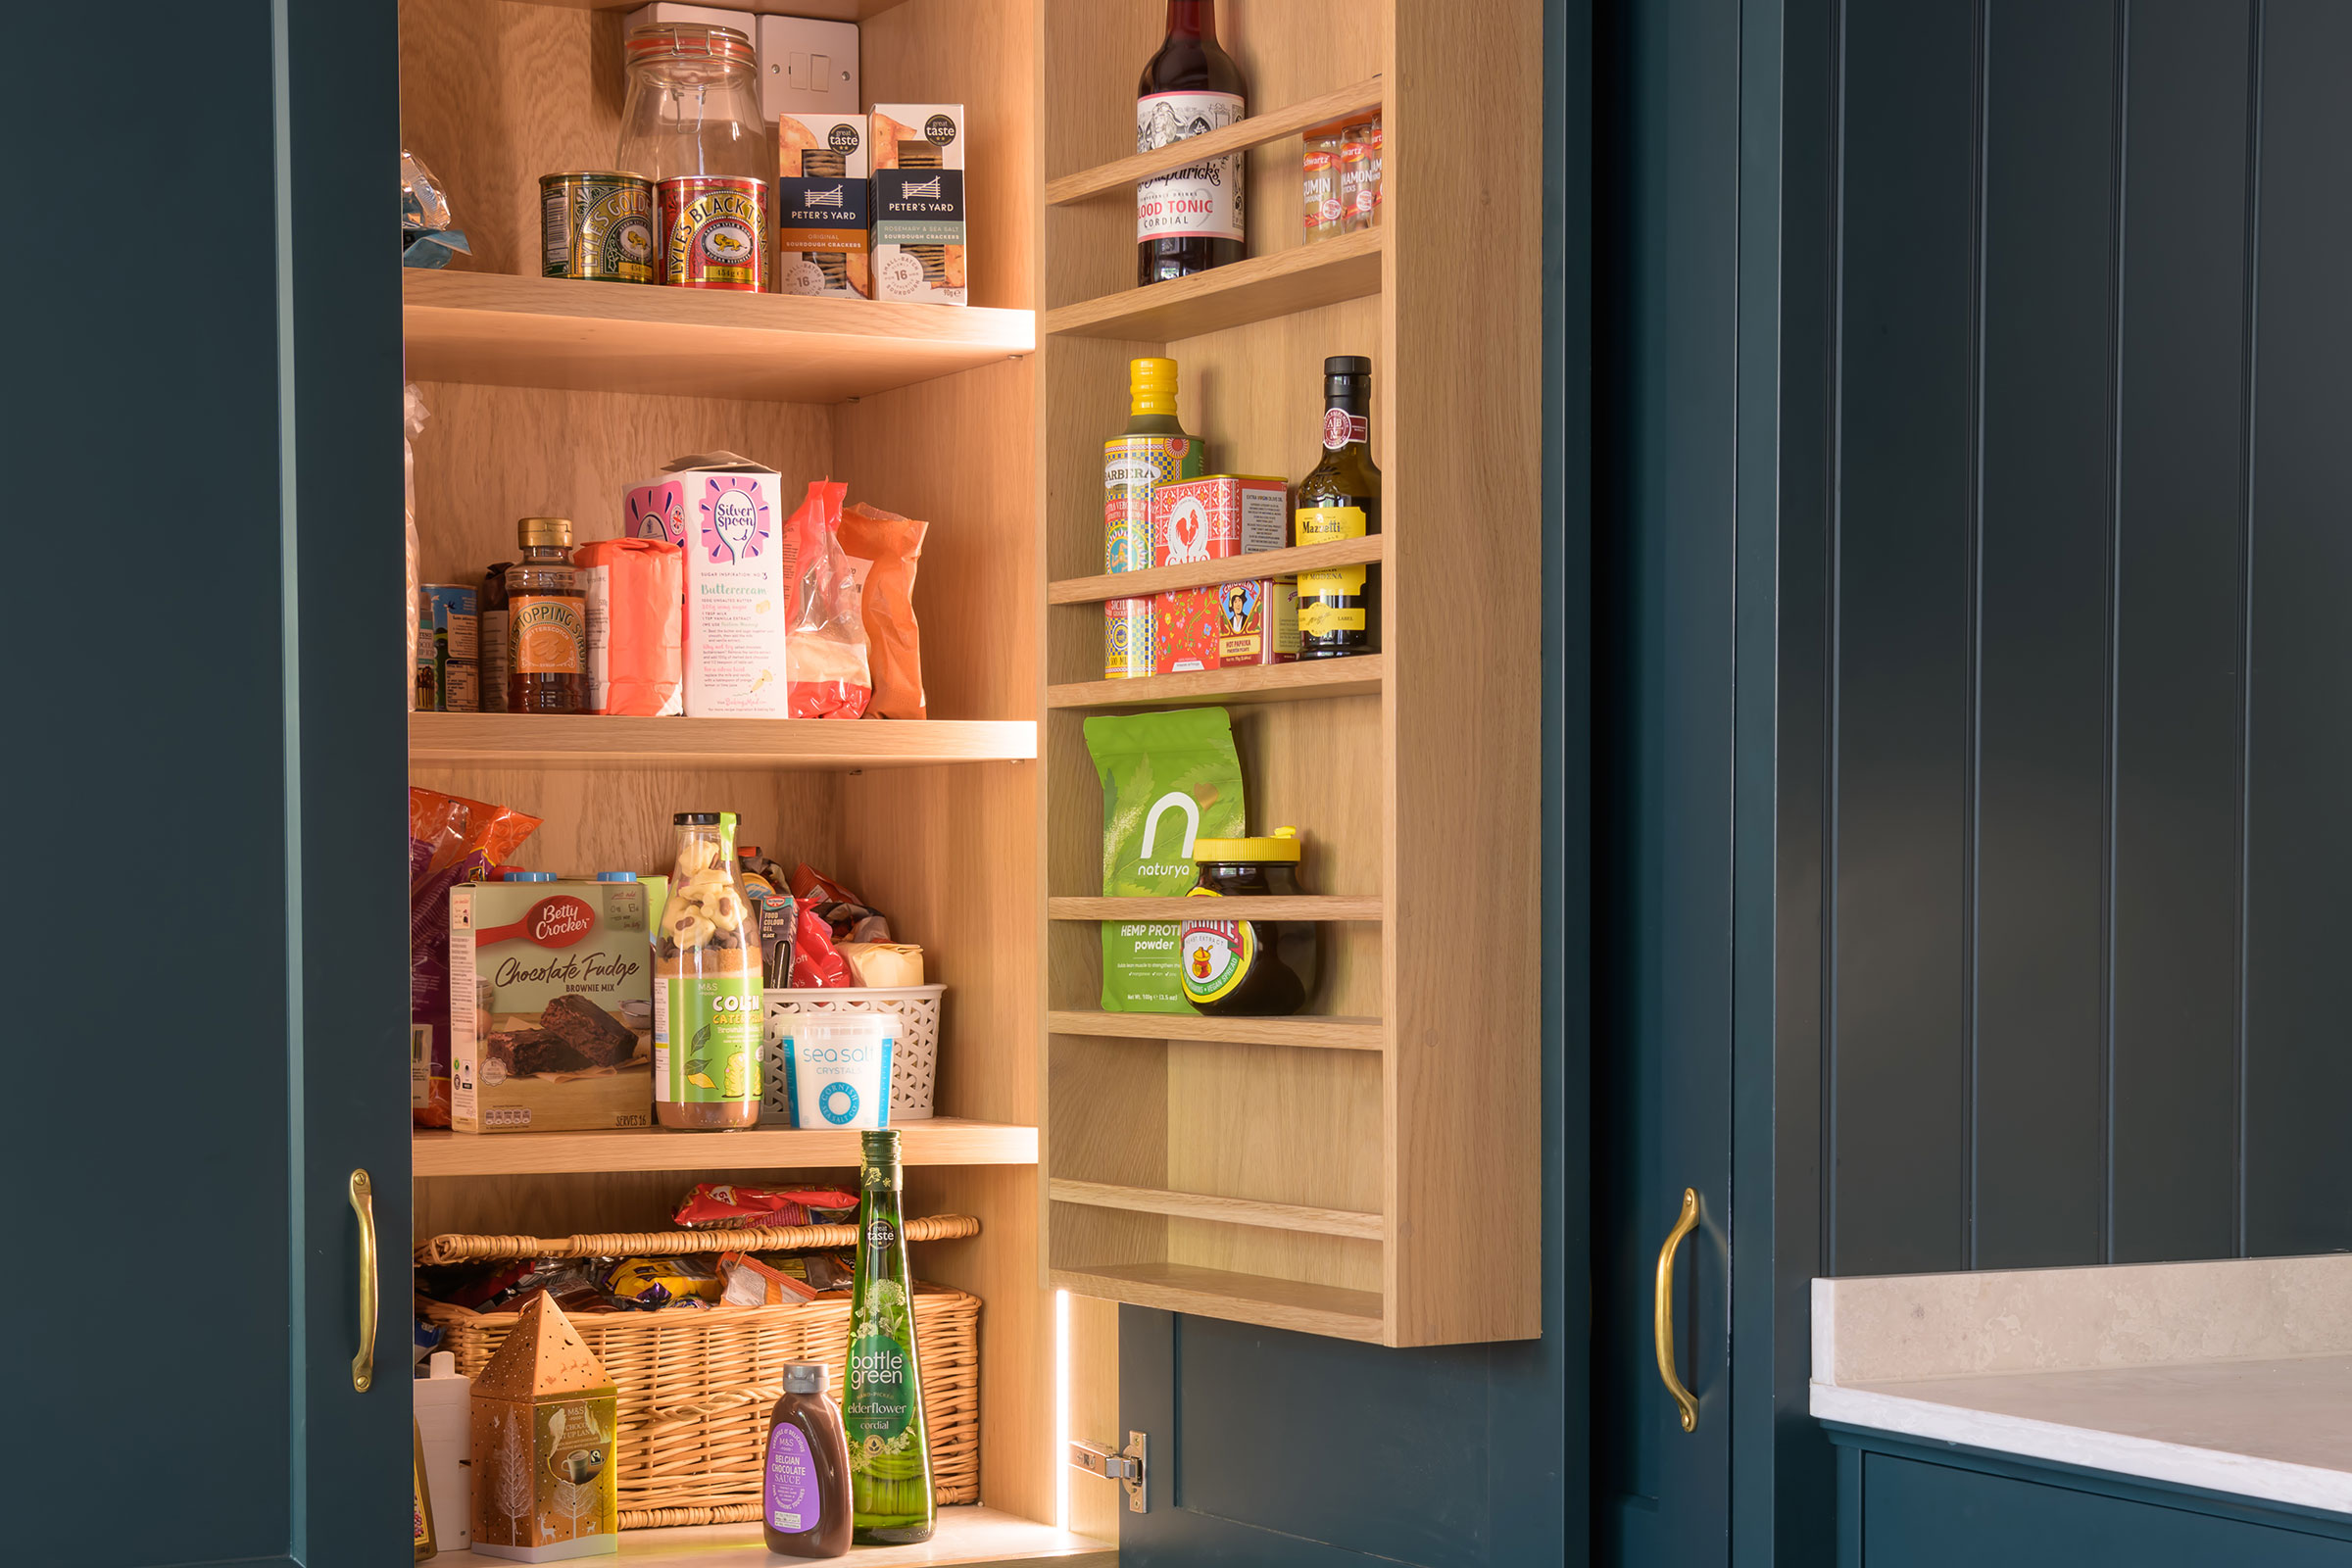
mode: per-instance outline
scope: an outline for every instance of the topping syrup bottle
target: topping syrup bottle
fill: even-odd
[[[761,1522],[767,1550],[786,1557],[830,1558],[846,1555],[853,1542],[848,1450],[841,1413],[827,1394],[828,1369],[820,1363],[796,1363],[785,1366],[783,1393],[771,1410],[762,1487]]]

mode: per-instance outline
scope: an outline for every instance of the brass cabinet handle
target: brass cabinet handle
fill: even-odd
[[[1657,1264],[1654,1309],[1654,1331],[1656,1359],[1662,1381],[1680,1408],[1682,1428],[1687,1433],[1694,1431],[1697,1419],[1697,1401],[1678,1376],[1673,1346],[1673,1271],[1680,1243],[1697,1226],[1698,1208],[1694,1190],[1686,1188],[1679,1219],[1662,1246]]]
[[[354,1169],[349,1180],[349,1199],[360,1225],[360,1347],[352,1361],[352,1377],[355,1390],[364,1393],[371,1387],[379,1309],[377,1287],[378,1253],[369,1176],[364,1169]]]

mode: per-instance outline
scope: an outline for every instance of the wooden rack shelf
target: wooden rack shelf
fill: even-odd
[[[1386,229],[1376,227],[1285,249],[1186,277],[1152,284],[1052,309],[1045,318],[1046,334],[1160,343],[1264,320],[1381,292]]]
[[[419,1129],[412,1135],[413,1172],[417,1177],[602,1172],[778,1169],[858,1165],[860,1157],[860,1134],[855,1129],[762,1127],[721,1134],[675,1131],[657,1128],[573,1132],[472,1134]],[[903,1157],[907,1165],[1034,1165],[1038,1159],[1037,1128],[943,1117],[901,1123]]]
[[[647,768],[667,767],[748,767],[817,770],[904,767],[978,761],[1035,760],[1037,748],[1034,721],[759,719],[416,712],[410,716],[411,766]]]
[[[1351,658],[1307,661],[1272,665],[1242,667],[1117,680],[1101,680],[1049,686],[1046,705],[1051,709],[1140,709],[1213,702],[1229,704],[1274,703],[1379,693],[1385,673],[1384,655],[1370,655]]]
[[[1243,150],[1292,135],[1342,117],[1353,111],[1382,105],[1382,78],[1376,76],[1163,147],[1049,180],[1046,195],[1049,206],[1065,205],[1131,190],[1137,182],[1222,154]]]
[[[1386,1030],[1378,1018],[1300,1015],[1270,1017],[1221,1017],[1205,1015],[1082,1010],[1056,1010],[1047,1013],[1047,1028],[1051,1034],[1159,1041],[1180,1040],[1352,1051],[1379,1052],[1385,1049]]]
[[[1116,1568],[1118,1553],[1114,1545],[985,1506],[955,1506],[939,1509],[933,1539],[917,1545],[858,1547],[854,1559],[858,1568],[948,1568],[961,1564],[989,1564],[996,1568]],[[760,1523],[757,1522],[625,1531],[618,1536],[618,1550],[598,1560],[627,1568],[771,1568],[781,1560],[766,1552]],[[432,1560],[438,1568],[494,1568],[511,1560],[465,1550],[445,1550]]]
[[[1375,1241],[1385,1238],[1385,1219],[1377,1213],[1055,1178],[1049,1182],[1049,1197],[1054,1201],[1190,1219]]]
[[[1050,1283],[1072,1292],[1157,1308],[1373,1343],[1383,1339],[1382,1296],[1378,1293],[1178,1263],[1149,1262],[1053,1268]]]
[[[1186,897],[1145,898],[1056,897],[1047,900],[1050,919],[1076,921],[1152,921],[1174,922],[1202,914],[1201,905]],[[1253,920],[1347,921],[1378,921],[1384,917],[1385,901],[1377,896],[1252,897],[1241,913]]]
[[[747,294],[482,272],[408,270],[403,272],[408,373],[416,380],[802,403],[834,403],[919,383],[1034,351],[1034,313],[770,294]]]
[[[1248,577],[1281,577],[1327,567],[1379,563],[1385,559],[1385,535],[1374,535],[1314,545],[1250,553],[1244,556],[1143,569],[1138,571],[1058,580],[1049,583],[1048,602],[1054,605],[1081,605],[1185,588],[1211,586]]]

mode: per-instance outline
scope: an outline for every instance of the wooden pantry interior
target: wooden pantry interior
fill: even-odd
[[[1217,30],[1249,79],[1251,117],[1185,153],[1249,147],[1250,259],[1194,278],[1135,288],[1133,181],[1183,160],[1132,152],[1134,77],[1164,30],[1159,0],[768,0],[744,8],[857,19],[865,101],[961,101],[967,108],[970,308],[693,292],[538,277],[538,174],[607,164],[618,125],[624,8],[514,0],[401,0],[402,118],[406,143],[440,175],[473,251],[452,270],[403,272],[409,370],[430,414],[414,449],[422,579],[468,582],[511,551],[517,516],[569,515],[583,540],[617,535],[620,492],[677,455],[729,448],[777,467],[789,505],[813,478],[931,524],[916,593],[930,719],[917,722],[412,714],[411,780],[543,817],[515,861],[562,872],[666,864],[671,811],[730,808],[775,858],[827,868],[886,911],[947,988],[935,1120],[905,1124],[907,1214],[975,1214],[978,1237],[916,1247],[916,1272],[980,1297],[981,1494],[996,1535],[954,1561],[1090,1560],[1085,1548],[1015,1527],[1057,1517],[1055,1290],[1069,1292],[1069,1436],[1118,1437],[1118,1301],[1397,1347],[1533,1337],[1538,1331],[1538,1142],[1542,172],[1491,140],[1544,120],[1538,0],[1224,0]],[[1303,476],[1317,455],[1324,356],[1369,355],[1384,530],[1369,539],[1252,559],[1255,573],[1370,562],[1385,612],[1383,651],[1363,658],[1103,682],[1102,600],[1221,580],[1225,567],[1102,576],[1102,443],[1125,419],[1126,361],[1148,353],[1180,362],[1184,425],[1208,443],[1211,470]],[[1327,922],[1326,983],[1304,1015],[1238,1020],[1100,1011],[1099,920],[1169,917],[1165,902],[1101,898],[1102,796],[1082,733],[1087,714],[1200,704],[1231,711],[1252,833],[1296,823],[1309,842],[1300,917]],[[415,1134],[414,1236],[659,1229],[686,1184],[854,1167],[855,1134],[769,1128],[727,1134]],[[1301,128],[1376,104],[1387,127],[1381,226],[1307,244],[1298,223]],[[1070,1529],[1115,1544],[1118,1491],[1080,1477],[1069,1484]],[[942,1509],[941,1541],[951,1540],[980,1510]]]

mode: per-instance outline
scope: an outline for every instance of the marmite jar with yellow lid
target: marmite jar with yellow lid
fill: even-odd
[[[1181,922],[1177,953],[1185,997],[1202,1013],[1237,1017],[1286,1015],[1303,1009],[1320,982],[1322,930],[1319,922],[1216,917],[1205,912]],[[1285,826],[1268,837],[1195,840],[1193,858],[1200,870],[1191,898],[1295,897],[1303,894],[1297,875],[1303,846],[1295,828]]]

